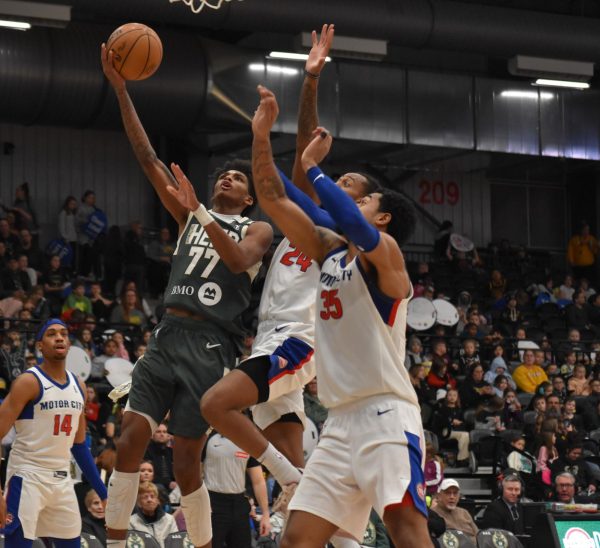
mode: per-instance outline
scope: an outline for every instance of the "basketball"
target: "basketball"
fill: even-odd
[[[147,26],[139,23],[127,23],[117,28],[109,37],[106,46],[108,50],[112,50],[114,66],[120,75],[127,80],[143,80],[151,76],[160,66],[163,52],[161,40],[154,30]]]

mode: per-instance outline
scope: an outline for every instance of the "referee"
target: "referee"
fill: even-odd
[[[260,524],[260,536],[265,536],[269,534],[271,527],[266,485],[260,464],[222,435],[217,433],[209,438],[205,447],[204,470],[204,478],[210,497],[212,511],[213,547],[245,548],[251,546],[250,519],[250,504],[245,495],[246,471],[250,478],[255,496],[262,513]]]

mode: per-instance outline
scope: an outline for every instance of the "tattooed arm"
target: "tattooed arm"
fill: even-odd
[[[321,202],[314,189],[307,179],[301,164],[301,158],[305,149],[312,139],[312,132],[319,124],[317,105],[318,78],[323,68],[333,40],[334,32],[334,24],[324,24],[318,39],[316,31],[312,31],[312,47],[305,65],[305,75],[301,91],[298,115],[298,121],[295,159],[292,174],[292,180],[299,188],[317,203]]]
[[[125,131],[139,164],[157,192],[162,203],[177,222],[181,232],[188,218],[188,210],[180,204],[176,198],[168,192],[167,188],[171,186],[178,187],[175,179],[163,162],[158,158],[140,121],[126,88],[125,81],[114,69],[112,55],[103,44],[101,48],[101,60],[104,73],[111,84],[117,97]]]
[[[252,150],[252,162],[255,190],[261,207],[291,242],[306,255],[322,263],[328,252],[344,243],[342,239],[332,231],[315,226],[308,216],[294,203],[287,196],[273,160],[270,138],[270,131],[278,113],[278,107],[274,95],[266,88],[259,85],[260,103],[255,113],[252,126],[254,136]]]

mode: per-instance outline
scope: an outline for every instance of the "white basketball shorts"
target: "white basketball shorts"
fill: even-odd
[[[408,491],[412,498],[414,506],[426,516],[424,469],[424,439],[419,408],[390,394],[384,394],[367,398],[332,409],[322,431],[319,443],[308,462],[302,478],[289,506],[290,510],[300,510],[317,515],[351,534],[361,542],[373,507],[382,518],[386,507],[401,503]]]

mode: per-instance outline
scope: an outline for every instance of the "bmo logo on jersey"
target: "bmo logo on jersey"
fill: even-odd
[[[193,295],[195,289],[191,286],[181,285],[176,285],[172,287],[171,295],[185,295],[189,296]]]
[[[212,282],[207,282],[200,287],[198,291],[198,296],[199,300],[203,305],[208,306],[213,306],[219,303],[222,297],[222,291],[220,287],[216,283]]]

